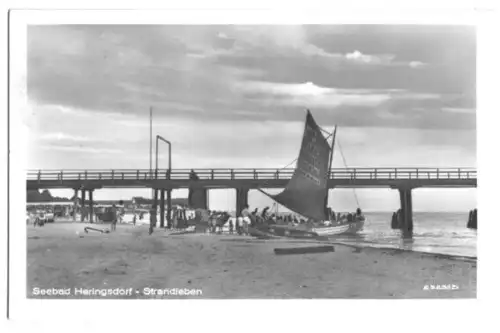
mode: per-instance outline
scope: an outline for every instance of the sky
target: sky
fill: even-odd
[[[471,26],[379,25],[274,25],[268,26],[166,25],[46,25],[28,27],[27,91],[29,108],[23,120],[29,129],[28,169],[149,169],[149,107],[154,111],[153,132],[172,141],[172,168],[280,168],[294,160],[298,155],[306,109],[310,109],[318,124],[330,132],[338,124],[338,139],[348,167],[476,167],[476,45],[475,28]],[[414,209],[422,211],[468,211],[476,206],[476,189],[419,189],[414,192]],[[397,192],[389,189],[331,190],[330,205],[338,210],[352,210],[357,206],[356,195],[363,210],[394,211],[400,205]],[[235,190],[212,190],[210,194],[210,209],[235,209]],[[151,192],[146,190],[104,190],[95,191],[96,200],[125,199],[135,195],[149,196]],[[250,207],[262,207],[272,203],[257,191],[250,191]],[[160,168],[168,166],[167,150],[164,146],[160,155]],[[337,148],[333,167],[345,167]],[[71,196],[73,191],[58,190],[52,194]],[[173,192],[174,197],[187,196],[185,189]]]

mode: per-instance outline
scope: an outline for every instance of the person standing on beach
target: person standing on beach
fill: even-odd
[[[117,211],[116,206],[114,203],[111,208],[111,213],[112,217],[111,228],[112,231],[116,231],[117,217]]]
[[[241,217],[237,217],[236,219],[235,217],[235,223],[236,231],[238,235],[241,235]]]
[[[172,211],[172,224],[171,228],[175,230],[178,228],[178,218],[179,212],[175,206]]]
[[[249,207],[250,206],[246,205],[245,206],[241,213],[243,225],[243,233],[246,235],[248,235],[248,227],[251,222],[250,217]]]
[[[153,232],[154,228],[156,225],[156,208],[154,205],[150,210],[150,223],[149,234],[151,235]]]

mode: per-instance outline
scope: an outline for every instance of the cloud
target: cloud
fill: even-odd
[[[60,132],[54,132],[50,133],[42,134],[41,138],[42,140],[53,141],[64,141],[69,142],[67,141],[76,142],[88,142],[92,141],[92,139],[88,137],[82,136],[78,136],[64,133]]]
[[[410,61],[409,64],[410,67],[415,68],[420,68],[425,66],[427,65],[422,62],[418,61]]]
[[[311,107],[326,108],[345,106],[381,107],[395,100],[422,101],[421,105],[411,104],[415,107],[424,106],[443,90],[467,92],[459,83],[463,81],[453,70],[454,79],[447,85],[448,75],[443,75],[438,67],[418,61],[400,59],[398,50],[367,52],[363,45],[350,44],[348,50],[335,49],[335,43],[325,44],[317,43],[313,37],[318,34],[329,36],[333,41],[356,30],[305,26],[293,26],[86,26],[30,27],[28,51],[28,94],[30,101],[42,105],[57,105],[77,113],[81,109],[101,114],[106,113],[135,115],[138,119],[122,120],[131,124],[135,121],[146,123],[149,107],[153,106],[157,117],[199,117],[211,122],[229,116],[235,121],[266,117],[285,121],[297,119],[295,108]],[[272,91],[241,89],[249,81],[270,83],[261,86]],[[449,107],[463,107],[458,101],[445,105]],[[388,114],[377,111],[371,117]],[[74,46],[66,41],[78,39]]]
[[[394,58],[396,56],[392,55],[381,55],[379,56],[362,54],[362,53],[356,50],[355,52],[345,54],[345,58],[348,60],[360,63],[369,64],[390,64]]]
[[[404,99],[413,100],[439,99],[441,95],[435,94],[413,93],[398,89],[382,89],[378,90],[362,89],[339,89],[319,86],[311,82],[301,83],[280,83],[256,81],[248,81],[239,83],[238,88],[248,94],[259,94],[255,99],[260,99],[262,103],[266,104],[273,103],[293,106],[312,107],[322,107],[355,106],[376,107],[393,100],[400,100]]]
[[[414,69],[419,68],[426,66],[426,64],[420,61],[396,61],[396,55],[393,54],[375,55],[364,54],[357,50],[353,52],[345,54],[345,59],[351,62],[366,65],[373,65],[396,66],[400,66],[409,67]]]
[[[40,147],[43,148],[41,149],[54,151],[55,150],[64,152],[69,153],[80,153],[101,154],[119,154],[123,153],[123,151],[118,149],[98,148],[91,147],[73,146],[67,146],[49,145],[45,145]],[[87,158],[90,155],[86,155]]]

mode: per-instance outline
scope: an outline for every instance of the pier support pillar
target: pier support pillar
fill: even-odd
[[[239,216],[244,208],[248,205],[248,195],[249,189],[245,188],[237,188],[236,191],[236,215]]]
[[[153,189],[153,194],[152,203],[151,207],[149,211],[150,215],[150,223],[149,234],[151,235],[153,232],[155,227],[157,227],[157,216],[158,196],[158,189]]]
[[[93,201],[93,194],[94,190],[89,190],[89,221],[90,223],[94,223],[94,216]]]
[[[193,188],[189,190],[188,200],[189,204],[189,207],[193,209],[199,209],[208,210],[209,205],[208,202],[208,189],[201,188]]]
[[[85,212],[86,194],[86,190],[82,189],[81,192],[82,196],[81,203],[81,207],[80,211],[81,215],[81,222],[84,222]]]
[[[412,238],[413,230],[412,204],[412,188],[406,188],[402,189],[400,188],[399,190],[401,206],[401,211],[399,224],[404,238]]]
[[[73,221],[76,222],[76,215],[78,199],[78,189],[74,189],[73,204]]]
[[[164,228],[165,222],[165,190],[161,189],[160,192],[160,227],[163,228]]]
[[[469,216],[467,224],[467,228],[473,229],[477,229],[477,209],[476,209],[469,211]]]
[[[166,190],[167,198],[167,227],[170,228],[172,227],[172,191],[173,190],[170,189]],[[165,215],[164,213],[163,215]]]
[[[158,191],[159,191],[158,189],[154,189],[153,192],[153,198],[152,209],[154,209],[156,213],[157,212],[158,202]]]
[[[399,223],[398,216],[398,212],[394,212],[391,219],[391,229],[398,229],[400,228]]]

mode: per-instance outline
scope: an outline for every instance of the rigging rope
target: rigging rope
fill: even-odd
[[[340,142],[337,137],[336,143],[337,142],[341,155],[344,165],[345,168],[348,168],[345,157],[342,150],[340,143]],[[353,190],[354,196],[358,207],[360,208],[360,206],[357,194],[355,188],[351,189]]]
[[[290,166],[295,163],[298,159],[297,157],[295,160],[294,160],[290,163],[284,167],[279,170],[282,170],[288,168]]]

